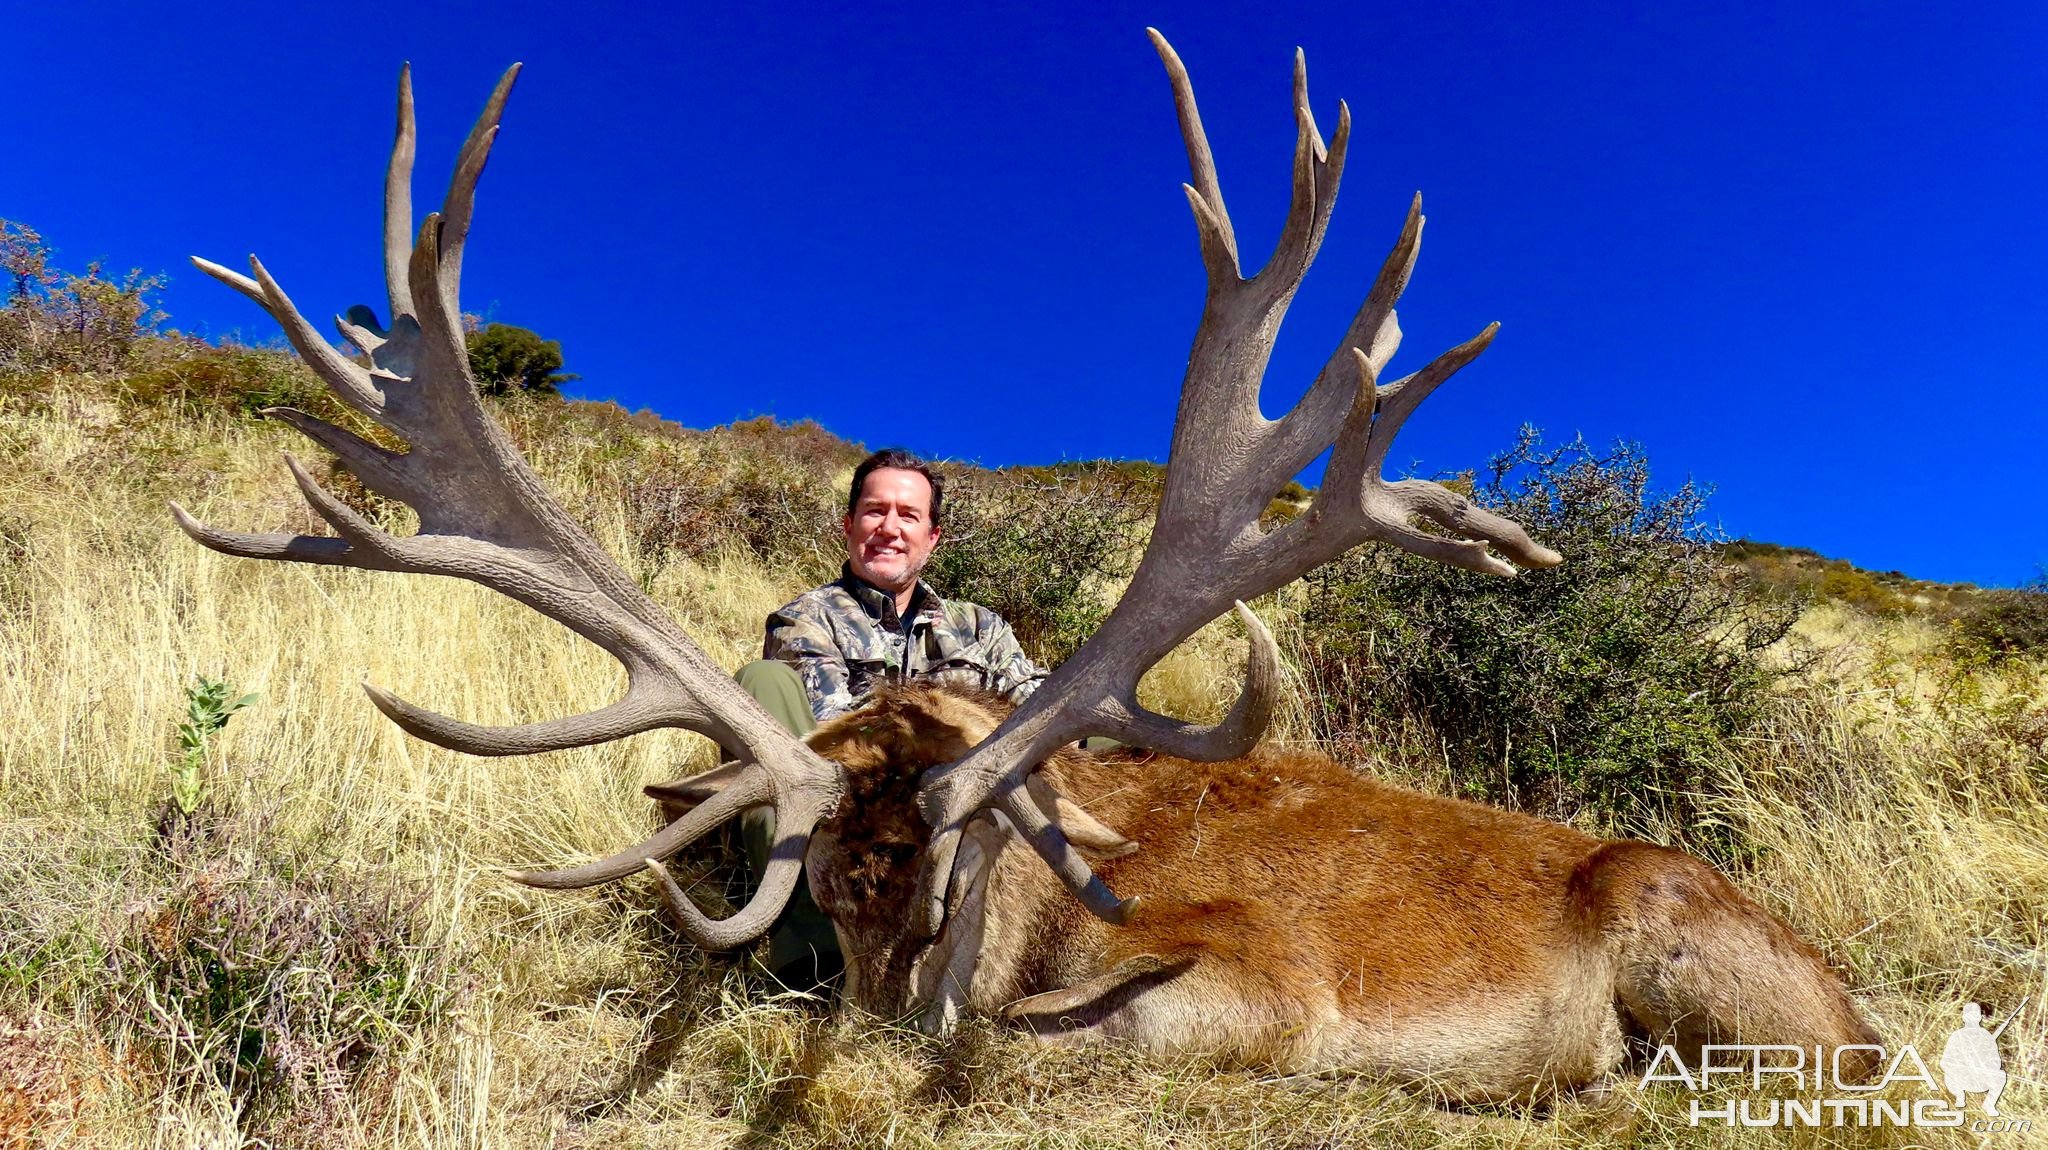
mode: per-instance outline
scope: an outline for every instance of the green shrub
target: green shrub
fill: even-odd
[[[1817,580],[1810,586],[1818,598],[1835,601],[1876,617],[1897,617],[1911,609],[1907,598],[1868,573],[1841,561],[1830,561],[1820,572]]]
[[[143,1054],[180,1089],[211,1083],[238,1101],[245,1132],[279,1145],[329,1145],[352,1097],[361,1105],[367,1073],[379,1057],[447,1021],[461,973],[452,955],[429,938],[424,891],[394,879],[352,873],[311,848],[293,848],[263,814],[233,815],[203,806],[198,814],[166,826],[157,855],[136,878],[137,896],[124,908],[120,936],[108,952],[102,1009],[125,1020],[143,1040]]]
[[[1658,495],[1641,448],[1626,443],[1603,455],[1578,442],[1550,451],[1526,428],[1517,447],[1497,458],[1472,494],[1477,502],[1515,518],[1566,558],[1563,566],[1507,580],[1479,576],[1387,548],[1364,548],[1308,577],[1303,662],[1323,699],[1314,721],[1322,737],[1337,743],[1365,743],[1390,724],[1424,732],[1457,792],[1555,817],[1605,824],[1659,821],[1701,827],[1713,779],[1708,766],[1753,718],[1774,676],[1759,653],[1788,634],[1799,604],[1762,595],[1718,560],[1712,534],[1700,521],[1704,494],[1691,483]]]
[[[424,893],[389,879],[353,876],[320,859],[289,857],[271,837],[236,843],[211,838],[189,823],[173,846],[167,883],[129,919],[129,934],[114,952],[120,980],[153,1004],[130,1017],[168,1066],[196,1066],[244,1104],[244,1126],[249,1133],[315,1147],[370,1063],[445,1014],[451,1003],[451,959],[427,938]]]
[[[1717,546],[1723,557],[1744,570],[1758,586],[1795,599],[1835,602],[1878,618],[1894,618],[1920,613],[1945,619],[1974,602],[1979,590],[1972,584],[1945,584],[1915,579],[1899,571],[1870,572],[1841,559],[1829,559],[1810,549],[1743,539]]]
[[[765,414],[722,426],[701,434],[709,441],[741,453],[772,454],[799,464],[815,473],[833,475],[840,470],[850,470],[869,453],[862,445],[844,440],[813,420],[801,419],[785,423]],[[844,485],[838,493],[838,505],[843,509]],[[642,422],[636,426],[644,432],[648,426]]]
[[[482,394],[497,396],[512,391],[525,391],[551,395],[558,392],[560,384],[576,380],[579,376],[561,371],[564,362],[559,341],[546,340],[531,330],[503,323],[491,323],[480,331],[469,332],[465,338],[470,368]]]
[[[210,345],[193,339],[156,339],[137,356],[142,361],[121,382],[118,394],[130,403],[177,408],[181,413],[198,414],[213,410],[240,418],[254,418],[266,407],[289,407],[299,409],[331,422],[352,426],[357,422],[303,363],[289,351],[253,348],[232,344]]]
[[[0,298],[0,374],[106,371],[122,367],[137,341],[148,338],[165,318],[151,297],[167,283],[162,275],[146,275],[138,268],[117,277],[99,261],[90,261],[83,273],[64,272],[50,263],[53,250],[34,228],[0,218],[0,273],[7,281],[4,298]]]
[[[946,597],[967,599],[993,609],[1011,625],[1025,651],[1043,666],[1054,666],[1069,656],[1099,625],[1113,602],[1104,591],[1133,570],[1153,502],[1146,478],[1112,464],[1094,467],[986,472],[956,470],[949,478],[941,540],[925,576]]]
[[[750,421],[705,433],[688,447],[649,450],[625,461],[616,481],[640,558],[650,570],[658,570],[673,556],[701,559],[735,543],[772,567],[794,568],[819,582],[837,572],[844,551],[838,524],[843,512],[844,480],[839,474],[838,453],[813,442],[814,435],[845,446],[813,423],[790,425],[787,435],[768,434],[781,426]]]
[[[11,822],[0,865],[0,1018],[48,1012],[92,1020],[94,1033],[122,1048],[121,1073],[130,1090],[181,1097],[216,1089],[229,1095],[250,1144],[307,1148],[349,1144],[354,1122],[375,1116],[392,1083],[377,1072],[403,1051],[447,1040],[471,978],[463,958],[433,932],[423,886],[347,868],[328,850],[281,831],[273,799],[243,813],[204,803],[194,817],[161,824],[156,840],[137,844],[100,827],[42,819]]]
[[[1982,650],[1997,658],[2048,652],[2048,575],[2030,586],[1981,592],[1959,615],[1953,625],[1959,643]]]

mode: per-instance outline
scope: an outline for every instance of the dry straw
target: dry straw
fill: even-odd
[[[440,710],[488,723],[544,718],[601,705],[621,686],[617,664],[548,621],[464,583],[227,560],[193,545],[174,529],[160,499],[174,493],[204,518],[258,529],[307,525],[276,461],[280,430],[220,419],[146,418],[86,380],[0,405],[0,529],[0,866],[0,1146],[225,1147],[259,1135],[275,1143],[420,1147],[959,1146],[1054,1147],[1971,1145],[1979,1139],[1940,1131],[1816,1133],[1688,1129],[1678,1096],[1618,1087],[1535,1115],[1441,1113],[1421,1094],[1336,1078],[1270,1080],[1230,1068],[1053,1048],[977,1025],[943,1044],[870,1024],[840,1023],[680,944],[642,890],[546,895],[495,878],[496,869],[591,856],[644,833],[650,815],[637,787],[709,764],[704,741],[670,733],[520,760],[466,758],[405,738],[369,706],[358,686],[365,678]],[[1859,1000],[1888,1036],[1937,1050],[1964,999],[2032,1005],[2009,1031],[2007,1112],[2048,1129],[2042,1085],[2048,994],[2048,736],[2038,729],[2044,678],[2024,662],[1975,673],[1967,706],[1940,653],[1905,624],[1873,626],[1815,619],[1839,672],[1789,689],[1767,725],[1727,761],[1721,810],[1750,853],[1742,885],[1845,966]],[[438,994],[337,1082],[263,1101],[208,1073],[202,1040],[163,1042],[118,974],[147,959],[145,922],[171,904],[162,815],[173,723],[195,674],[219,675],[262,697],[220,735],[207,763],[214,818],[261,821],[262,835],[219,835],[206,858],[225,875],[267,874],[258,854],[317,860],[323,891],[401,889],[422,892],[403,942],[460,960],[400,964]],[[802,588],[803,572],[767,569],[752,553],[716,552],[645,565],[648,586],[727,668],[753,656],[761,615]],[[548,436],[536,464],[622,560],[637,555],[600,437]],[[1231,696],[1233,640],[1219,627],[1177,652],[1148,679],[1148,702],[1195,716],[1216,716]]]

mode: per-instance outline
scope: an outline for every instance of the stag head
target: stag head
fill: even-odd
[[[234,555],[461,577],[486,585],[566,625],[618,658],[629,674],[624,698],[591,714],[512,727],[482,727],[425,710],[368,687],[372,703],[412,735],[471,754],[514,755],[593,744],[665,726],[697,731],[738,752],[741,761],[658,791],[688,809],[652,838],[585,866],[510,876],[537,887],[584,887],[651,870],[688,937],[707,949],[732,949],[764,933],[791,896],[801,865],[847,947],[853,1001],[889,1015],[917,1006],[943,1014],[951,981],[973,966],[989,865],[1008,842],[1027,843],[1092,913],[1118,923],[1134,910],[1095,876],[1083,852],[1110,857],[1130,845],[1061,796],[1036,768],[1083,736],[1100,734],[1191,760],[1241,756],[1266,728],[1278,683],[1278,657],[1271,636],[1243,605],[1369,539],[1495,576],[1560,561],[1516,525],[1429,481],[1384,479],[1381,471],[1398,430],[1423,399],[1488,345],[1493,327],[1392,384],[1377,382],[1400,341],[1394,307],[1416,260],[1422,224],[1419,196],[1365,301],[1302,402],[1276,421],[1260,415],[1259,390],[1281,319],[1323,239],[1347,150],[1349,110],[1326,145],[1309,110],[1303,61],[1296,55],[1294,194],[1277,249],[1262,271],[1246,279],[1189,80],[1177,56],[1155,30],[1150,35],[1168,70],[1194,175],[1187,189],[1209,283],[1185,380],[1157,524],[1129,591],[1098,632],[1014,713],[950,707],[941,696],[916,693],[819,730],[808,744],[784,733],[557,504],[481,405],[464,350],[457,288],[476,187],[518,67],[505,74],[463,147],[442,209],[414,226],[410,197],[414,134],[409,78],[401,76],[397,136],[387,174],[384,248],[391,323],[336,319],[339,332],[370,358],[366,368],[326,343],[252,256],[253,279],[199,259],[196,265],[265,308],[339,399],[407,446],[397,452],[295,410],[268,410],[334,453],[371,489],[415,508],[419,533],[395,538],[354,512],[287,455],[293,479],[334,536],[247,534],[207,527],[173,505],[178,524],[203,545]],[[1148,667],[1234,604],[1251,640],[1244,691],[1222,723],[1200,727],[1140,708],[1135,685]],[[709,920],[671,880],[660,862],[749,806],[775,807],[778,837],[757,895],[730,919]],[[1258,519],[1279,489],[1326,449],[1332,452],[1322,489],[1300,517],[1269,530]]]

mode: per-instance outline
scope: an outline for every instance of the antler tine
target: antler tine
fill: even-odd
[[[300,536],[283,533],[246,533],[221,530],[199,521],[174,500],[167,504],[178,526],[192,539],[217,552],[243,558],[287,560],[332,565],[361,566],[354,559],[345,540],[330,537]]]
[[[1196,725],[1148,711],[1135,702],[1135,686],[1112,700],[1125,714],[1105,716],[1101,733],[1131,745],[1195,761],[1220,761],[1249,754],[1269,725],[1280,691],[1280,657],[1277,643],[1266,625],[1241,600],[1233,607],[1249,638],[1247,669],[1240,695],[1222,721],[1212,725]]]
[[[1259,486],[1276,490],[1336,441],[1358,398],[1371,396],[1370,385],[1360,381],[1376,378],[1396,352],[1402,339],[1395,304],[1405,288],[1416,263],[1424,220],[1419,192],[1413,199],[1400,234],[1338,346],[1302,400],[1272,428],[1268,462],[1259,475]],[[1354,352],[1365,348],[1369,374],[1360,374]]]
[[[1213,279],[1218,278],[1226,268],[1233,279],[1239,274],[1237,246],[1232,225],[1222,197],[1214,159],[1202,124],[1188,72],[1176,52],[1156,28],[1145,29],[1167,70],[1175,98],[1177,113],[1193,176],[1186,190],[1202,228],[1203,254]]]
[[[598,861],[578,867],[551,871],[512,871],[506,877],[533,887],[551,889],[577,889],[619,879],[643,869],[647,858],[664,859],[750,806],[762,805],[775,797],[772,782],[758,771],[743,771],[738,778],[646,840]]]
[[[191,263],[203,272],[237,291],[267,311],[271,308],[270,300],[261,285],[254,280],[225,267],[199,257],[189,257]]]
[[[525,754],[604,742],[662,726],[694,730],[744,754],[740,777],[719,796],[632,849],[587,867],[513,877],[539,886],[579,886],[624,877],[686,845],[747,805],[774,805],[785,851],[800,857],[812,828],[842,797],[842,775],[764,713],[556,503],[482,405],[467,365],[457,290],[476,186],[519,66],[505,72],[464,145],[443,209],[412,227],[409,182],[415,143],[409,70],[400,76],[398,132],[386,178],[384,256],[394,318],[386,332],[360,307],[336,323],[376,364],[367,370],[320,339],[261,263],[252,259],[253,279],[199,260],[197,265],[270,311],[319,376],[344,400],[407,443],[401,453],[295,410],[267,411],[331,450],[373,491],[409,504],[420,517],[416,535],[395,537],[333,496],[290,454],[285,460],[307,503],[337,534],[333,537],[228,532],[209,527],[172,505],[179,525],[200,543],[228,554],[464,578],[491,588],[563,624],[613,655],[628,672],[625,696],[606,707],[571,717],[510,726],[481,726],[426,710],[366,684],[372,702],[406,732],[452,749],[486,755]],[[785,865],[740,913],[723,921],[680,914],[685,932],[705,947],[725,949],[767,928],[794,889]]]
[[[1377,411],[1368,430],[1362,420],[1355,420],[1358,432],[1369,431],[1365,478],[1377,477],[1396,436],[1407,419],[1436,388],[1473,361],[1491,344],[1499,330],[1497,323],[1489,325],[1473,338],[1442,353],[1418,371],[1376,391],[1375,404]]]
[[[693,905],[657,857],[646,858],[643,865],[657,877],[664,899],[681,928],[704,950],[729,950],[751,941],[769,929],[792,895],[801,876],[801,870],[810,839],[810,828],[818,821],[814,818],[784,832],[778,822],[778,833],[753,898],[741,910],[725,920],[711,920]]]
[[[1151,35],[1169,75],[1194,175],[1189,191],[1208,275],[1207,297],[1184,383],[1157,525],[1127,592],[1095,635],[985,740],[961,760],[926,773],[919,799],[935,832],[921,879],[928,928],[936,930],[960,830],[977,811],[994,805],[1010,814],[1054,872],[1092,911],[1113,921],[1128,912],[1051,820],[1035,819],[1013,798],[1026,774],[1058,745],[1081,735],[1108,734],[1190,758],[1230,757],[1257,738],[1269,717],[1278,672],[1269,632],[1249,619],[1253,648],[1244,690],[1225,723],[1199,729],[1140,709],[1134,691],[1141,674],[1231,603],[1268,593],[1370,538],[1477,571],[1512,576],[1516,569],[1488,551],[1489,543],[1528,566],[1550,566],[1561,560],[1511,522],[1438,485],[1412,479],[1389,484],[1379,474],[1396,431],[1429,393],[1485,349],[1493,327],[1396,384],[1379,388],[1376,378],[1400,341],[1394,306],[1414,266],[1422,222],[1418,196],[1397,241],[1340,344],[1303,400],[1277,422],[1259,416],[1257,398],[1282,317],[1325,233],[1348,145],[1349,109],[1325,150],[1308,109],[1305,64],[1297,52],[1294,90],[1297,127],[1293,199],[1273,260],[1251,281],[1237,276],[1235,244],[1185,67],[1156,30]],[[1321,451],[1335,448],[1323,485],[1307,512],[1273,531],[1258,520],[1277,490]],[[1412,526],[1421,517],[1456,534],[1429,534]]]
[[[339,428],[292,408],[262,408],[260,414],[287,424],[318,443],[335,455],[372,490],[383,491],[403,490],[406,482],[402,455],[388,450],[345,429]]]
[[[629,688],[627,696],[615,703],[579,716],[512,726],[493,726],[468,723],[414,705],[366,682],[362,687],[378,710],[404,731],[426,741],[468,754],[492,757],[521,756],[609,742],[666,726],[672,717],[650,690]]]
[[[1108,922],[1121,925],[1129,920],[1139,904],[1139,898],[1121,899],[1095,874],[1085,858],[1020,780],[995,797],[994,805],[1009,817],[1023,836],[1092,913]],[[946,867],[937,874],[951,876],[950,857]],[[957,848],[957,834],[947,848],[949,854]],[[1057,792],[1048,785],[1042,788],[1058,800]]]
[[[413,216],[411,198],[411,181],[416,149],[416,131],[410,66],[408,62],[402,67],[399,81],[397,120],[393,146],[386,173],[383,247],[391,326],[395,328],[400,317],[410,318],[414,315],[409,283],[408,270],[413,244]]]
[[[192,256],[194,266],[253,300],[277,321],[296,350],[345,404],[383,423],[385,396],[372,380],[372,373],[339,353],[314,331],[253,254],[249,259],[256,278],[245,277],[213,262]]]
[[[335,316],[334,321],[337,332],[364,353],[371,354],[384,345],[386,341],[381,329],[367,324],[359,324],[342,316]]]
[[[284,330],[292,345],[322,379],[351,407],[387,426],[386,396],[373,380],[373,374],[337,351],[299,312],[284,291],[252,253],[249,264],[268,302],[267,309]]]
[[[451,311],[460,311],[452,303],[459,298],[459,284],[463,251],[474,208],[474,193],[499,128],[503,109],[523,65],[514,62],[501,77],[461,150],[443,206],[440,279]]]
[[[1297,142],[1289,212],[1274,253],[1259,278],[1273,277],[1275,290],[1291,293],[1297,288],[1326,233],[1348,149],[1350,122],[1348,107],[1340,101],[1338,126],[1328,147],[1324,144],[1309,105],[1304,52],[1297,48],[1295,60],[1294,109],[1297,122]]]

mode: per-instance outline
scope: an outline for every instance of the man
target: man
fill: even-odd
[[[843,526],[848,553],[840,579],[805,594],[768,616],[762,660],[741,668],[739,682],[792,732],[803,736],[819,722],[857,708],[875,689],[887,683],[922,680],[984,688],[1021,702],[1047,675],[1025,655],[1007,624],[994,612],[973,603],[939,598],[919,577],[942,535],[943,478],[925,461],[903,448],[888,448],[870,455],[853,472]],[[769,966],[786,985],[804,989],[827,981],[841,969],[835,933],[801,882],[770,940]],[[750,812],[741,822],[750,862],[758,874],[765,865],[773,837],[773,810]]]

